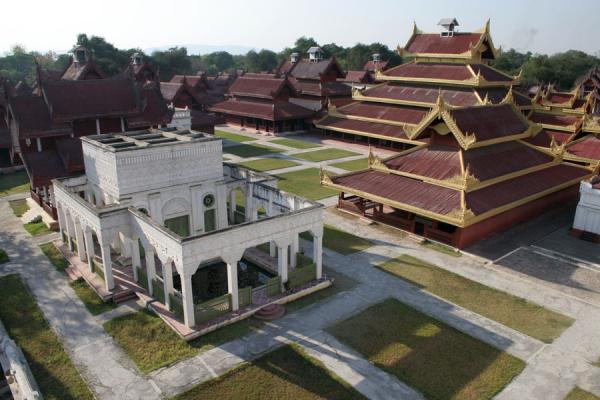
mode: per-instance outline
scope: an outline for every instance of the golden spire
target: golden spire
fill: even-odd
[[[375,161],[375,155],[373,154],[371,145],[369,143],[368,161],[368,167],[370,167],[372,166],[374,161]]]
[[[512,104],[514,103],[513,86],[511,85],[506,95],[502,101],[501,104]]]

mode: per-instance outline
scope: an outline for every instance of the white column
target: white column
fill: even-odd
[[[72,229],[72,225],[69,214],[65,214],[65,226],[66,230],[67,240],[68,247],[70,251],[73,251],[73,247],[71,238],[73,234]]]
[[[125,132],[125,122],[123,117],[120,118],[121,126],[121,132]]]
[[[173,291],[173,277],[172,268],[173,264],[170,260],[163,264],[163,277],[164,285],[165,305],[169,310],[171,309],[170,300],[170,295]]]
[[[92,272],[93,268],[93,261],[95,253],[94,245],[93,241],[93,237],[91,229],[87,228],[86,228],[83,233],[84,234],[84,238],[87,256],[88,267]]]
[[[152,283],[156,275],[156,271],[155,260],[154,249],[150,246],[145,247],[145,253],[146,271],[148,282],[148,290],[150,295],[153,296],[153,287]]]
[[[270,252],[270,256],[274,258],[277,254],[276,247],[276,243],[274,241],[270,241],[269,246],[270,244],[270,249],[269,247]]]
[[[110,244],[104,242],[101,238],[101,250],[103,265],[105,282],[105,286],[107,290],[112,291],[114,288],[114,281],[112,271],[112,262],[111,257]]]
[[[97,117],[96,122],[96,133],[99,135],[101,133],[100,128],[100,121]]]
[[[277,244],[278,258],[278,274],[281,279],[282,288],[281,288],[283,292],[284,288],[283,284],[284,285],[288,280],[288,245],[287,243],[283,245]]]
[[[230,224],[234,224],[235,219],[236,201],[236,190],[232,190],[230,194],[230,207],[229,214]]]
[[[316,279],[321,279],[322,275],[322,235],[316,236],[318,235],[313,235],[313,261],[316,265]]]
[[[57,204],[57,212],[59,225],[59,229],[61,240],[63,240],[63,236],[65,231],[65,223],[64,212],[62,208],[62,207]]]
[[[293,237],[291,247],[290,262],[290,266],[292,269],[296,268],[297,264],[297,254],[299,250],[299,238],[298,234],[294,234]]]
[[[246,222],[255,220],[254,219],[255,213],[254,209],[253,192],[253,186],[252,184],[248,184],[246,188],[246,193],[245,200],[246,198],[245,207],[245,220]]]
[[[184,322],[186,326],[191,327],[195,325],[195,316],[193,299],[192,276],[186,274],[181,276],[182,284],[182,297],[184,316]]]
[[[81,226],[78,224],[74,224],[76,240],[77,242],[77,250],[78,256],[83,263],[87,260],[84,239],[83,232]]]
[[[239,308],[239,297],[238,286],[237,265],[237,261],[233,260],[227,261],[228,292],[231,296],[232,304],[232,310],[236,312]]]
[[[138,279],[138,271],[141,266],[140,253],[139,244],[138,240],[129,239],[129,243],[130,242],[132,262],[132,266],[134,279],[137,283]]]

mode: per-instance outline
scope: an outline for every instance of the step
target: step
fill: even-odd
[[[117,303],[122,303],[137,297],[136,292],[131,290],[127,290],[125,291],[121,291],[113,295],[113,302],[119,304]]]
[[[275,304],[271,304],[261,309],[253,315],[258,319],[267,321],[271,321],[282,317],[285,313],[285,308],[283,305]]]
[[[72,265],[71,265],[65,269],[65,271],[71,281],[75,281],[83,277],[82,276],[82,275],[76,267]]]

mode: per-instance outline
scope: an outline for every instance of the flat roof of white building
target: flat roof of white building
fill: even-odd
[[[151,147],[166,146],[171,146],[193,142],[203,142],[220,140],[222,139],[191,130],[178,130],[175,128],[162,128],[160,129],[150,129],[118,133],[112,133],[86,136],[81,138],[82,141],[112,152],[128,151],[142,149],[147,149]]]

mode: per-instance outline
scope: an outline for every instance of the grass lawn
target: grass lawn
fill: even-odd
[[[311,148],[322,147],[318,144],[317,144],[301,140],[289,138],[282,138],[269,141],[272,143],[297,149],[307,149]]]
[[[362,251],[374,245],[371,241],[365,239],[344,231],[342,231],[330,225],[325,225],[324,229],[323,246],[344,255],[346,255]],[[312,241],[312,235],[308,232],[302,232],[301,237],[306,240]]]
[[[10,260],[9,257],[6,252],[2,249],[0,249],[0,264],[2,264],[8,262]]]
[[[92,395],[87,386],[78,373],[57,337],[44,318],[42,313],[28,289],[18,275],[9,275],[0,278],[0,291],[3,295],[0,304],[0,318],[4,324],[10,337],[21,347],[44,398],[48,400],[57,399],[93,399]]]
[[[30,233],[33,236],[39,236],[47,234],[52,233],[52,232],[47,226],[44,222],[38,222],[34,223],[28,223],[23,225],[26,231]]]
[[[83,278],[71,282],[70,285],[82,301],[88,310],[92,315],[97,315],[114,309],[118,306],[111,301],[107,302],[102,301],[100,297],[90,288]]]
[[[356,156],[361,154],[341,149],[323,149],[314,151],[297,154],[294,154],[293,157],[299,158],[307,161],[316,162],[324,161],[352,156]]]
[[[105,323],[104,328],[119,344],[144,374],[190,357],[247,334],[262,324],[249,318],[215,331],[189,342],[183,340],[157,316],[149,311],[144,310],[133,314],[119,317]]]
[[[58,271],[62,272],[69,266],[69,262],[65,259],[63,255],[56,247],[53,243],[45,243],[39,246],[43,253],[48,257],[50,261]]]
[[[600,400],[600,397],[596,396],[593,394],[583,390],[577,387],[575,387],[567,396],[564,400]]]
[[[241,144],[233,146],[226,147],[222,150],[226,153],[232,154],[241,157],[245,158],[262,156],[264,155],[280,153],[280,150],[273,147],[266,146],[262,145]]]
[[[445,245],[441,243],[435,242],[425,239],[419,243],[424,247],[437,251],[444,254],[450,255],[454,257],[461,257],[462,253],[451,246]]]
[[[387,299],[330,328],[329,331],[341,341],[360,352],[376,366],[397,377],[402,381],[421,392],[429,399],[489,399],[499,392],[516,376],[525,368],[524,362],[506,353],[461,332],[410,307],[394,299]]]
[[[299,165],[298,163],[289,160],[276,158],[266,158],[258,160],[248,161],[237,164],[242,167],[261,172],[291,167]]]
[[[210,400],[239,399],[292,399],[297,400],[320,399],[364,399],[364,397],[349,385],[327,369],[318,361],[309,356],[298,345],[285,345],[251,362],[243,364],[220,377],[203,383],[174,398],[179,400],[196,399]]]
[[[215,129],[215,136],[232,141],[237,142],[244,142],[257,140],[254,138],[243,135],[228,132],[220,130]]]
[[[547,343],[551,342],[575,321],[570,318],[549,310],[523,299],[486,286],[407,255],[402,256],[387,261],[377,266],[379,268],[391,274],[421,287],[431,293],[479,314]]]
[[[368,168],[368,160],[367,158],[363,158],[361,159],[331,164],[330,165],[330,166],[347,170],[348,171],[356,171],[366,169]]]
[[[14,173],[4,175],[0,175],[0,195],[8,195],[18,193],[27,192],[29,189],[29,179],[27,173],[24,171],[19,171]]]
[[[285,191],[293,193],[312,200],[317,200],[337,195],[338,192],[321,186],[320,181],[320,171],[314,167],[301,170],[280,174],[275,176],[281,180],[278,183],[278,188]]]
[[[9,204],[15,216],[20,217],[26,212],[29,210],[29,207],[26,200],[22,199],[23,200],[18,200],[10,201]]]

